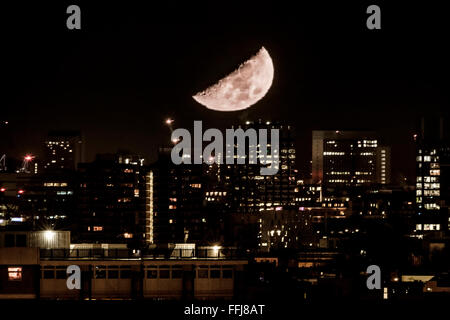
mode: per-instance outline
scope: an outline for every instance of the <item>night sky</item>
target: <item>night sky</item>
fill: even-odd
[[[81,129],[86,137],[87,160],[92,160],[96,153],[114,152],[121,147],[155,160],[157,146],[169,142],[170,132],[163,122],[168,116],[175,119],[175,127],[191,128],[194,120],[203,120],[204,128],[224,128],[249,119],[282,120],[296,127],[299,170],[306,175],[311,154],[311,129],[359,129],[379,131],[385,143],[393,147],[393,180],[405,175],[411,178],[414,173],[414,146],[412,138],[419,115],[447,111],[449,103],[449,77],[450,65],[448,12],[432,4],[368,2],[363,3],[285,2],[252,2],[209,1],[206,5],[198,1],[171,2],[161,5],[124,1],[118,3],[77,1],[54,4],[35,2],[2,5],[0,22],[2,50],[2,96],[0,120],[9,120],[8,128],[1,128],[2,137],[0,154],[19,156],[27,152],[41,154],[46,133],[54,129]],[[265,98],[245,111],[225,113],[208,110],[190,97],[229,73],[259,50],[262,45],[266,48],[274,61],[275,73],[274,83]],[[382,30],[366,29],[366,7],[371,4],[380,4],[382,15]],[[82,31],[66,29],[66,7],[71,4],[79,4],[81,8]]]

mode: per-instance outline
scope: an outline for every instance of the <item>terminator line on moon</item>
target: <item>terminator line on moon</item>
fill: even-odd
[[[248,108],[264,97],[270,88],[272,84],[274,73],[274,69],[271,57],[263,46],[257,54],[239,66],[239,68],[227,76],[205,90],[193,96],[195,100],[209,109],[220,111],[236,111]]]

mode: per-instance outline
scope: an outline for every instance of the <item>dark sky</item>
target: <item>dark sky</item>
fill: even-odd
[[[80,129],[85,133],[88,159],[93,159],[96,153],[112,152],[122,147],[154,159],[157,145],[168,142],[170,132],[163,122],[169,115],[174,118],[177,127],[191,128],[194,120],[203,120],[204,126],[224,128],[247,119],[283,120],[296,127],[300,171],[307,172],[311,151],[311,129],[359,129],[380,131],[385,143],[393,146],[393,178],[404,174],[412,176],[414,168],[414,148],[412,137],[418,116],[447,110],[449,103],[449,29],[447,12],[436,4],[401,2],[392,3],[335,1],[328,4],[324,2],[209,1],[205,4],[198,1],[183,1],[160,4],[125,1],[116,3],[97,1],[74,1],[55,4],[34,1],[29,3],[2,5],[0,24],[2,48],[2,98],[0,118],[10,121],[8,132],[12,137],[5,152],[17,156],[28,152],[40,154],[47,131],[55,129]],[[232,71],[241,63],[257,52],[264,45],[273,58],[275,69],[274,83],[266,97],[246,111],[222,113],[209,110],[194,101],[191,96]],[[82,14],[82,31],[66,30],[66,10],[69,4],[80,4]],[[382,29],[371,31],[366,28],[366,7],[371,4],[380,4],[382,15]]]

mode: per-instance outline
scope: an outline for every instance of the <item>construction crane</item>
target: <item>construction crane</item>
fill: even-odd
[[[6,163],[6,154],[3,154],[0,158],[0,171],[5,171],[7,170]]]
[[[6,154],[3,154],[0,158],[0,172],[5,171],[7,170],[6,163]]]
[[[26,154],[28,155],[25,155],[23,160],[22,165],[19,171],[19,172],[24,173],[30,173],[30,164],[34,159],[35,157],[32,155]]]

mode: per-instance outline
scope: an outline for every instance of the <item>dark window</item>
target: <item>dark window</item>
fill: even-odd
[[[131,277],[131,266],[122,266],[120,269],[120,278],[123,279],[130,279]]]
[[[16,235],[16,247],[26,247],[26,235],[24,234],[19,234],[21,235]]]
[[[147,278],[152,279],[156,279],[157,277],[157,270],[155,269],[150,269],[152,270],[148,270],[147,273]]]
[[[119,271],[117,270],[108,270],[108,279],[118,279],[119,277]]]
[[[169,269],[160,269],[159,272],[159,278],[166,279],[170,278],[170,273]]]
[[[208,270],[206,269],[199,269],[198,272],[198,278],[208,278]]]
[[[66,273],[67,268],[64,266],[57,266],[56,269],[56,279],[66,279],[67,277],[67,271]]]
[[[106,277],[106,266],[96,266],[95,269],[95,278],[98,279],[105,279]]]
[[[15,238],[13,234],[6,234],[5,237],[5,247],[14,247],[15,245]]]
[[[44,279],[54,279],[55,277],[53,268],[52,270],[44,270]]]
[[[232,278],[233,272],[232,270],[223,270],[222,273],[222,277],[225,278]]]
[[[210,269],[210,277],[213,278],[220,278],[220,270],[216,269],[212,269],[211,271]]]
[[[183,272],[182,270],[176,269],[174,270],[172,270],[172,277],[173,279],[177,279],[182,278]]]

